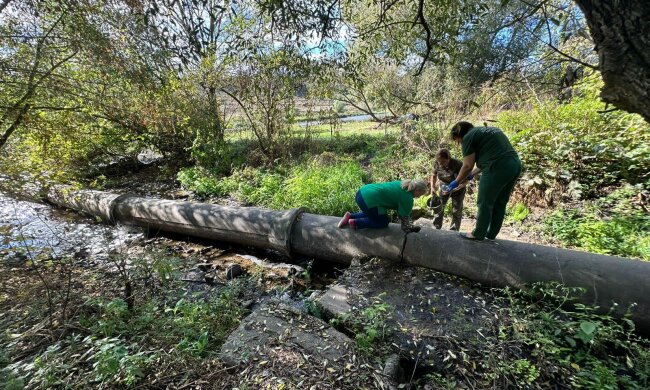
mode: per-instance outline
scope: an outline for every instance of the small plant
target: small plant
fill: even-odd
[[[323,314],[321,307],[318,302],[317,302],[313,300],[306,300],[305,303],[305,308],[307,312],[308,313],[313,316],[321,319],[324,317]]]
[[[526,206],[524,203],[518,202],[513,206],[508,209],[506,214],[507,216],[507,221],[511,223],[520,223],[524,221],[530,214],[530,210]]]
[[[391,306],[381,300],[381,295],[375,297],[372,304],[364,309],[359,313],[345,315],[339,320],[355,334],[355,339],[359,349],[369,354],[378,349],[378,343],[382,341],[390,332],[387,321],[391,314],[392,310]],[[331,322],[335,327],[337,321]]]
[[[628,215],[617,215],[610,217],[601,217],[596,210],[589,210],[582,212],[575,210],[560,210],[550,215],[545,221],[546,231],[552,237],[567,245],[579,247],[591,252],[629,257],[641,258],[650,261],[650,221],[650,217],[641,213],[635,213]]]
[[[146,355],[142,352],[130,353],[130,349],[123,345],[121,340],[112,338],[110,339],[101,339],[95,342],[98,347],[92,356],[93,364],[93,371],[95,375],[95,379],[100,382],[112,382],[118,384],[122,383],[128,386],[132,385],[140,378],[144,376],[143,367],[151,361],[151,358]]]
[[[617,320],[610,313],[599,314],[597,308],[575,303],[575,299],[580,293],[581,289],[568,288],[556,283],[546,284],[538,283],[525,290],[514,291],[507,288],[498,291],[500,301],[505,303],[501,315],[511,319],[511,326],[501,330],[502,337],[512,343],[521,342],[530,348],[528,358],[500,359],[499,370],[512,382],[517,383],[516,387],[533,385],[544,371],[546,376],[556,374],[556,379],[578,388],[647,388],[650,375],[650,357],[647,342],[635,335],[634,323],[628,319]],[[574,309],[570,312],[562,308],[572,301]],[[549,372],[547,367],[554,367],[555,374]]]

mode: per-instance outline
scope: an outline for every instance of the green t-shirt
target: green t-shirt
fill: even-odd
[[[368,184],[361,187],[360,192],[368,208],[378,207],[378,213],[384,215],[387,209],[397,210],[398,215],[402,217],[408,217],[411,213],[413,206],[413,193],[401,188],[401,181],[393,181],[384,183]]]
[[[463,137],[462,144],[462,148],[463,156],[467,156],[475,152],[476,164],[480,169],[484,171],[490,168],[493,163],[503,157],[518,157],[517,153],[512,146],[506,135],[500,129],[493,127],[474,127]]]

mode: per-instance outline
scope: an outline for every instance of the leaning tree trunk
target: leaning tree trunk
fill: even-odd
[[[596,44],[596,50],[599,56],[599,63],[605,85],[601,94],[604,101],[624,110],[642,115],[650,123],[650,1],[646,0],[575,0],[584,13],[593,38]]]

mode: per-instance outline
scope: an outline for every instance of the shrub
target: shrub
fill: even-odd
[[[622,112],[597,113],[605,107],[597,94],[603,81],[596,75],[584,82],[580,95],[566,104],[550,101],[531,103],[532,109],[503,112],[498,118],[499,126],[508,133],[513,146],[518,150],[525,167],[524,185],[546,191],[548,196],[558,198],[565,196],[575,199],[598,196],[601,189],[625,180],[631,183],[644,183],[650,176],[650,130],[647,123],[639,116]]]
[[[636,207],[631,203],[632,195],[638,187],[627,186],[611,193],[609,196],[587,204],[583,210],[569,209],[560,209],[550,215],[544,222],[547,233],[564,244],[581,248],[591,252],[606,254],[640,258],[650,261],[650,216],[641,209]]]

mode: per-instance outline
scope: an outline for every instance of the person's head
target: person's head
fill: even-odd
[[[412,180],[408,179],[406,180],[402,180],[401,184],[401,188],[412,193],[414,198],[417,198],[427,193],[428,191],[428,186],[426,182],[422,180]]]
[[[462,121],[457,123],[452,127],[451,132],[451,139],[457,143],[461,143],[463,138],[474,126],[471,122]]]
[[[449,150],[443,148],[438,151],[436,155],[436,159],[438,163],[444,167],[446,167],[450,161],[451,157]]]

